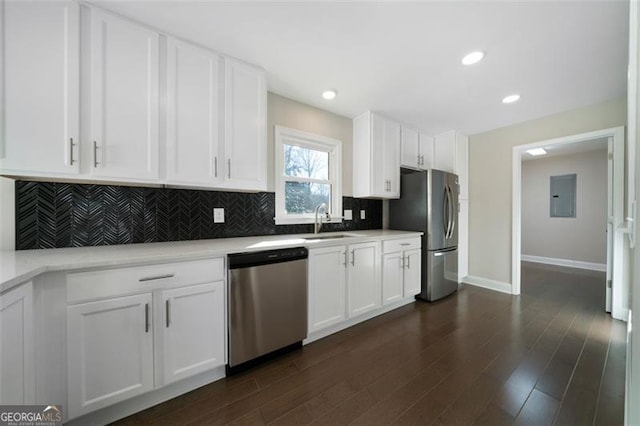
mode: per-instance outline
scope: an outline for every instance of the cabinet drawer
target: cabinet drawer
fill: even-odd
[[[169,263],[136,267],[91,271],[87,272],[71,273],[67,275],[67,303],[75,303],[92,299],[117,296],[140,292],[147,292],[155,289],[177,287],[211,282],[225,279],[224,257],[194,261]]]
[[[419,248],[421,247],[421,242],[419,237],[413,237],[415,238],[396,239],[383,241],[383,253],[388,253],[401,251]]]

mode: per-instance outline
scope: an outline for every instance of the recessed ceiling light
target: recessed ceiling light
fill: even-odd
[[[502,102],[506,104],[513,103],[519,100],[520,99],[520,95],[518,94],[513,94],[508,96],[507,96],[504,98],[503,98]]]
[[[334,89],[328,89],[324,91],[323,90],[322,97],[327,100],[331,100],[335,98],[337,95],[337,91]]]
[[[532,149],[525,151],[529,154],[533,156],[538,156],[547,154],[547,151],[543,148],[534,148],[536,149]]]
[[[483,59],[485,55],[485,53],[481,51],[475,51],[468,54],[462,58],[462,64],[467,65],[471,65],[476,63]]]

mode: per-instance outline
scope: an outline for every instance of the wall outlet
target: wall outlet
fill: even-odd
[[[361,220],[365,220],[366,218],[366,211],[364,210],[360,210],[360,218]]]
[[[349,210],[344,210],[343,217],[344,215],[344,220],[351,220],[353,219],[352,210],[348,209]]]
[[[224,208],[214,208],[213,211],[213,215],[214,223],[224,223]]]

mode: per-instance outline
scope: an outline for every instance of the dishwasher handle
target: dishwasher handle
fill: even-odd
[[[263,251],[228,254],[228,266],[230,270],[286,262],[304,259],[308,259],[308,250],[303,247],[298,247],[294,248]]]

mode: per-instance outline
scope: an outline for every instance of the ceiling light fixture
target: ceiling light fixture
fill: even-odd
[[[327,100],[331,100],[335,98],[337,95],[337,91],[334,89],[327,89],[322,92],[322,97]]]
[[[474,64],[478,62],[484,58],[485,54],[483,51],[475,51],[468,54],[462,58],[462,64],[465,65],[470,65]]]
[[[508,104],[513,103],[519,100],[520,99],[520,95],[518,94],[511,94],[513,95],[506,96],[502,101],[503,103]]]
[[[529,154],[533,156],[538,156],[547,154],[547,151],[543,148],[536,148],[534,149],[530,149],[526,151]]]

